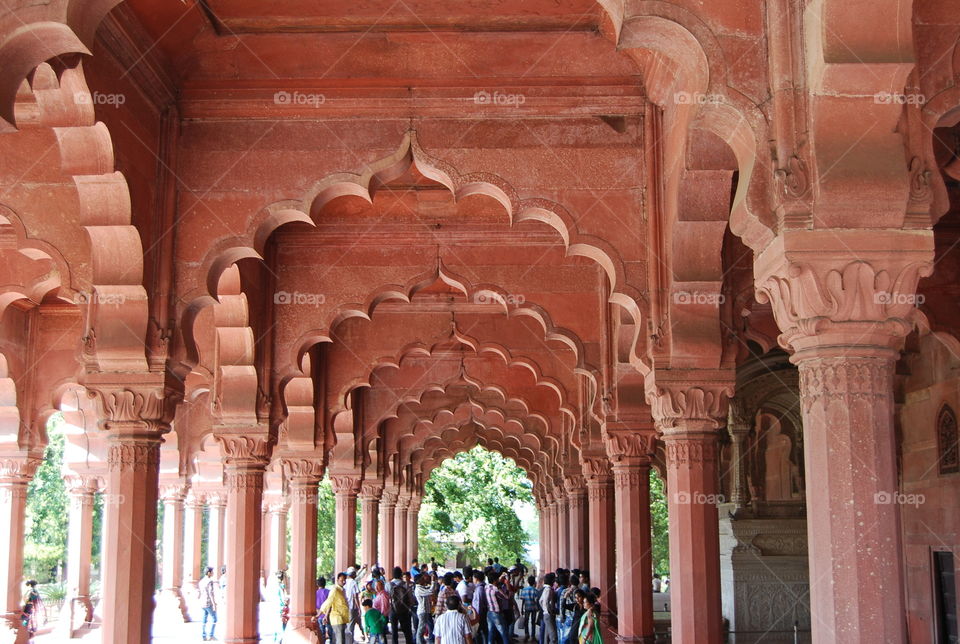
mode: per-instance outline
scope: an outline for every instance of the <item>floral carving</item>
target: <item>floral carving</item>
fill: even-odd
[[[356,496],[360,490],[361,480],[358,476],[332,475],[330,478],[334,494],[338,496]],[[400,500],[402,500],[405,508],[409,501],[409,497],[402,497],[396,505],[400,506]]]
[[[693,437],[689,438],[673,436],[665,440],[668,465],[672,467],[695,465],[701,465],[716,461],[717,451],[715,437]]]
[[[614,464],[627,460],[644,460],[649,461],[653,454],[656,441],[655,433],[651,431],[609,430],[605,432],[604,440],[608,456]]]
[[[728,398],[733,395],[733,384],[720,377],[719,382],[708,383],[702,382],[654,382],[648,387],[647,398],[658,425],[661,429],[670,429],[682,424],[686,425],[695,424],[699,425],[698,429],[715,429],[720,427],[726,419]]]
[[[810,183],[809,173],[807,165],[803,159],[796,155],[792,155],[787,161],[785,167],[775,169],[775,175],[784,197],[795,199],[801,199],[805,197],[809,191]]]
[[[147,430],[162,432],[169,430],[169,423],[172,418],[174,409],[173,396],[165,392],[159,387],[150,387],[142,389],[103,387],[105,388],[88,388],[88,396],[96,402],[101,420],[100,424],[102,429],[109,430],[125,426],[141,426]]]
[[[221,443],[221,449],[228,463],[242,461],[265,465],[269,462],[272,451],[272,442],[267,435],[255,436],[235,434],[217,434],[216,439]]]
[[[853,356],[843,356],[835,358],[825,358],[814,361],[803,361],[799,366],[802,405],[805,413],[809,412],[812,406],[820,404],[826,405],[839,401],[844,405],[848,401],[871,401],[879,404],[889,399],[892,390],[893,366],[892,359],[864,358]]]
[[[108,448],[108,469],[115,471],[144,471],[150,468],[158,468],[160,457],[160,440],[153,441],[145,440],[133,440],[113,441]]]
[[[315,459],[296,459],[284,458],[281,462],[283,473],[286,478],[291,480],[300,478],[318,480],[322,478],[325,469],[322,463]]]

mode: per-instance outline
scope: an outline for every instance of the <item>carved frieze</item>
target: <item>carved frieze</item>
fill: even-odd
[[[717,458],[716,437],[669,437],[665,441],[668,466],[673,467],[696,465],[701,466],[705,464],[715,462]]]
[[[149,468],[155,469],[159,467],[160,455],[160,438],[156,440],[131,440],[113,441],[108,446],[108,469],[112,471],[131,471],[144,472]]]

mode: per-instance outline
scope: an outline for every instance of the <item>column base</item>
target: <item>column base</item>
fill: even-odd
[[[283,644],[319,644],[319,639],[312,623],[308,619],[306,623],[302,622],[297,624],[292,617],[284,632],[282,640]]]
[[[190,619],[186,603],[183,596],[178,588],[170,588],[161,590],[156,599],[155,607],[156,621],[163,620],[180,620],[185,623],[190,622]]]
[[[66,600],[57,621],[56,630],[62,637],[69,638],[81,637],[83,633],[93,628],[92,624],[94,617],[93,605],[89,596],[77,596]]]
[[[0,619],[0,644],[27,644],[29,638],[25,628],[24,628],[20,619],[20,614],[4,613]]]

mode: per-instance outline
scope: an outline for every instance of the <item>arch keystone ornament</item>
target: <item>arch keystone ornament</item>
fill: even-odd
[[[805,461],[811,609],[814,641],[906,642],[903,554],[898,503],[883,502],[899,492],[895,446],[893,378],[900,347],[918,315],[916,289],[918,280],[932,271],[932,238],[928,230],[860,233],[859,243],[845,235],[834,241],[832,252],[826,236],[819,252],[790,238],[780,241],[782,255],[764,253],[756,259],[757,298],[770,303],[781,331],[780,344],[794,352],[790,359],[799,367]]]
[[[692,370],[686,373],[664,370],[655,373],[656,382],[647,384],[647,398],[666,451],[670,546],[672,602],[686,609],[672,614],[672,631],[675,642],[717,644],[722,641],[722,625],[719,556],[718,503],[722,500],[718,492],[717,447],[718,430],[726,420],[729,397],[733,394],[733,373],[726,371]]]

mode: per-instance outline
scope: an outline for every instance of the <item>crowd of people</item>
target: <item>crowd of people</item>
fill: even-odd
[[[388,644],[398,644],[401,634],[407,644],[510,644],[521,639],[546,644],[602,644],[599,589],[590,587],[588,571],[559,569],[539,577],[530,574],[519,558],[508,569],[495,558],[489,558],[485,567],[465,566],[461,569],[443,571],[434,560],[422,567],[415,559],[408,571],[396,566],[389,574],[379,566],[351,567],[337,574],[332,585],[323,576],[317,580],[317,629],[322,641],[331,644]]]

